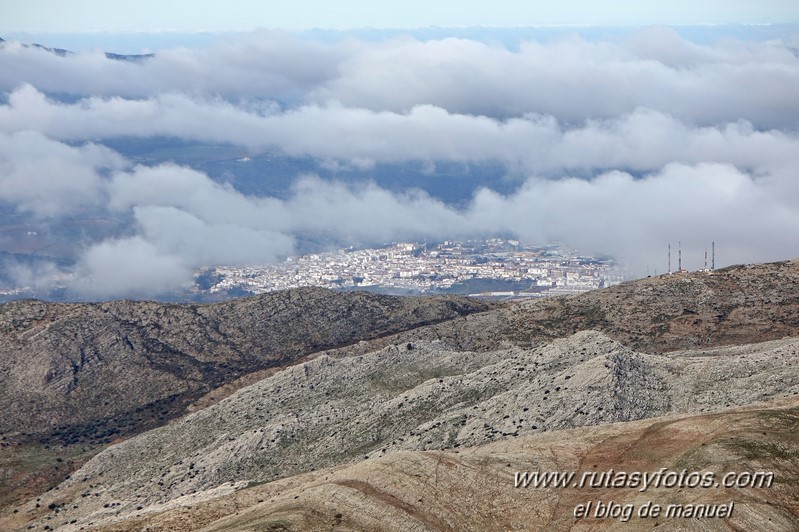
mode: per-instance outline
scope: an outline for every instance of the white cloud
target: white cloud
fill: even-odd
[[[79,147],[72,147],[49,139],[34,130],[8,134],[0,132],[0,201],[10,203],[19,211],[31,213],[39,217],[58,216],[84,210],[93,210],[95,205],[103,203],[102,178],[101,174],[125,166],[125,160],[110,149],[90,144]]]
[[[516,52],[471,41],[456,39],[422,42],[410,39],[381,43],[361,50],[341,66],[341,74],[315,90],[310,96],[314,102],[338,101],[347,106],[401,112],[423,104],[435,105],[451,112],[502,117],[517,116],[527,113],[550,114],[565,122],[579,122],[587,118],[608,118],[644,107],[702,124],[731,121],[742,118],[767,127],[793,126],[799,116],[791,104],[799,82],[799,60],[790,48],[781,43],[745,43],[729,40],[710,47],[687,43],[668,30],[655,28],[645,30],[626,42],[590,42],[576,37],[549,43],[527,42]]]
[[[188,168],[171,165],[163,165],[155,167],[138,166],[132,170],[116,173],[107,183],[107,209],[114,214],[133,216],[136,236],[105,241],[92,245],[83,255],[72,288],[85,297],[118,297],[129,295],[140,297],[153,297],[188,284],[191,279],[192,270],[203,265],[271,263],[293,252],[294,244],[293,237],[270,227],[275,218],[270,208],[275,202],[248,198],[233,190],[215,183],[205,175]]]
[[[418,161],[498,162],[529,172],[553,175],[617,168],[641,171],[653,170],[675,161],[696,164],[703,162],[729,162],[745,169],[772,169],[778,166],[795,167],[799,161],[799,137],[795,131],[759,130],[746,120],[700,127],[654,110],[641,108],[610,119],[591,119],[577,125],[566,125],[547,115],[529,115],[501,120],[483,116],[456,114],[432,105],[417,106],[405,113],[333,106],[308,106],[265,115],[218,100],[199,100],[175,94],[140,100],[90,98],[70,105],[53,102],[29,85],[12,92],[8,106],[0,106],[0,130],[13,131],[33,128],[57,139],[68,140],[126,135],[144,136],[163,135],[203,141],[238,144],[252,150],[277,149],[288,155],[313,157],[322,160],[337,160],[359,165],[381,162]]]
[[[789,45],[781,42],[745,42],[731,39],[712,45],[697,45],[680,38],[670,29],[648,28],[623,41],[590,42],[577,37],[544,43],[527,41],[516,51],[464,39],[443,39],[423,42],[406,37],[378,43],[348,40],[331,43],[310,42],[278,32],[258,31],[244,38],[223,39],[204,48],[164,50],[145,63],[113,61],[94,51],[61,58],[38,49],[7,45],[0,49],[0,90],[11,91],[24,82],[50,93],[146,98],[165,93],[217,96],[233,101],[255,98],[280,101],[290,107],[309,105],[324,107],[337,101],[345,107],[404,113],[417,106],[431,105],[455,113],[507,118],[531,113],[552,115],[562,122],[575,123],[588,118],[609,118],[644,107],[703,125],[744,119],[763,127],[794,127],[799,116],[793,99],[799,88],[799,59]]]
[[[190,94],[221,94],[235,98],[267,96],[284,99],[294,99],[336,75],[337,66],[350,52],[351,45],[345,43],[330,45],[295,39],[282,31],[256,31],[244,38],[234,37],[220,39],[208,47],[196,48],[177,48],[162,50],[152,59],[142,63],[119,61],[106,58],[104,52],[96,50],[60,57],[41,49],[9,43],[0,46],[0,90],[9,91],[25,81],[45,91],[66,94],[141,97],[164,92],[182,92]]]
[[[575,178],[549,179],[531,178],[513,195],[503,196],[484,188],[464,210],[449,206],[420,192],[392,193],[371,184],[331,183],[309,175],[298,180],[287,200],[247,197],[197,171],[172,165],[123,169],[102,181],[102,208],[121,217],[133,217],[132,236],[106,240],[90,246],[82,256],[72,288],[86,297],[151,297],[189,283],[192,269],[202,265],[264,263],[292,253],[295,234],[317,234],[343,243],[417,239],[439,239],[508,233],[530,241],[563,240],[591,252],[611,253],[639,268],[663,262],[665,243],[683,241],[687,266],[699,267],[703,248],[714,240],[719,243],[719,266],[735,262],[784,258],[794,246],[793,237],[799,230],[799,196],[785,193],[780,174],[753,175],[730,164],[714,163],[689,164],[671,163],[640,178],[616,170],[591,179]],[[91,152],[69,147],[91,160]]]
[[[312,43],[269,31],[196,49],[170,49],[143,63],[114,62],[95,52],[63,58],[9,44],[0,49],[0,90],[9,91],[7,103],[0,105],[0,201],[34,217],[53,221],[92,210],[129,223],[123,235],[89,245],[79,260],[73,288],[86,297],[150,297],[189,282],[192,269],[201,265],[268,262],[292,252],[297,235],[324,236],[345,244],[405,239],[438,239],[509,233],[530,241],[563,240],[592,252],[613,253],[636,268],[665,266],[665,245],[682,241],[687,266],[699,267],[704,247],[716,240],[719,264],[787,258],[798,255],[792,236],[799,233],[799,106],[799,57],[782,42],[723,41],[711,46],[687,42],[669,30],[651,28],[623,40],[594,42],[574,38],[546,43],[526,42],[516,51],[463,40]],[[274,149],[291,156],[310,157],[329,168],[414,161],[433,171],[437,162],[499,162],[523,180],[519,190],[505,197],[492,190],[489,181],[464,208],[457,208],[417,191],[391,192],[369,183],[342,184],[310,176],[299,177],[285,199],[246,196],[196,170],[171,164],[133,166],[115,152],[85,141],[124,135],[147,137],[159,135],[242,146],[253,151]],[[81,96],[69,103],[46,97],[46,92]]]
[[[155,245],[140,236],[116,240],[108,240],[95,245],[86,251],[76,271],[77,275],[71,287],[83,297],[92,298],[152,297],[184,286],[190,275],[190,271],[186,263],[177,255],[160,253]]]
[[[692,269],[701,267],[702,250],[715,240],[724,251],[717,264],[723,265],[740,262],[775,260],[792,256],[796,249],[791,237],[799,228],[799,198],[779,196],[764,181],[726,164],[705,163],[698,165],[669,164],[659,171],[638,180],[623,172],[610,172],[593,179],[529,180],[516,195],[504,197],[485,190],[475,198],[467,217],[474,226],[510,231],[532,241],[559,240],[572,243],[587,251],[611,253],[626,261],[639,272],[648,264],[665,270],[665,244],[682,242]]]

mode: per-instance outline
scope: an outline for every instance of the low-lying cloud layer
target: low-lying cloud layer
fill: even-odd
[[[303,40],[282,33],[265,31],[220,41],[205,48],[160,50],[153,59],[140,63],[108,60],[101,51],[59,57],[42,50],[7,43],[0,55],[0,91],[12,91],[25,81],[48,93],[146,98],[161,94],[217,95],[228,100],[269,99],[288,105],[327,105],[334,101],[345,107],[404,113],[419,105],[431,105],[455,113],[509,118],[530,113],[551,115],[562,121],[578,123],[587,118],[609,118],[644,107],[703,125],[745,119],[766,127],[795,126],[799,113],[794,103],[799,86],[799,60],[794,43],[727,40],[710,47],[682,40],[671,28],[649,28],[617,41],[591,42],[576,36],[546,43],[522,42],[518,50],[457,38],[426,41],[402,38],[381,42],[345,40],[329,44]]]
[[[429,104],[418,105],[405,113],[339,106],[304,106],[264,114],[220,100],[200,100],[176,93],[142,100],[87,98],[70,105],[54,102],[28,84],[9,94],[9,104],[0,107],[0,129],[9,132],[32,129],[62,141],[121,136],[166,136],[244,146],[255,153],[272,148],[289,155],[329,159],[361,164],[414,161],[500,162],[536,173],[557,173],[612,168],[651,170],[672,162],[726,161],[744,168],[762,169],[796,168],[799,161],[799,136],[794,130],[760,129],[745,120],[700,127],[657,111],[639,107],[631,112],[609,119],[590,119],[572,127],[549,115],[528,115],[505,119],[454,113]]]
[[[327,45],[269,32],[197,49],[165,50],[143,63],[112,62],[99,53],[62,57],[11,43],[0,48],[0,88],[7,96],[0,108],[0,204],[39,222],[97,213],[126,221],[126,230],[113,238],[87,243],[69,280],[73,293],[89,298],[153,296],[190,282],[192,269],[204,265],[270,262],[295,251],[297,235],[322,235],[342,244],[412,239],[434,239],[511,234],[528,241],[565,241],[587,251],[614,254],[640,271],[647,266],[664,271],[665,244],[682,241],[687,266],[700,267],[702,252],[715,239],[719,250],[717,264],[782,259],[799,255],[793,236],[799,233],[799,132],[799,58],[790,43],[727,41],[705,47],[683,40],[668,29],[651,29],[616,42],[591,42],[572,37],[547,44],[528,42],[515,51],[461,39],[422,42],[408,38],[376,43],[347,40]],[[240,146],[252,154],[267,151],[362,167],[380,163],[413,162],[500,163],[522,180],[516,192],[502,196],[486,181],[468,205],[459,208],[415,190],[395,194],[370,183],[345,184],[299,174],[286,199],[248,196],[193,169],[169,163],[137,165],[93,139],[163,136]]]

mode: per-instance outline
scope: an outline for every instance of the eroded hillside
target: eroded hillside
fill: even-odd
[[[170,505],[132,515],[116,523],[97,524],[92,530],[115,531],[149,530],[155,532],[178,530],[233,531],[268,530],[382,530],[386,531],[433,530],[527,530],[532,531],[645,530],[668,531],[695,530],[718,531],[764,530],[787,531],[799,529],[799,495],[795,488],[799,481],[799,399],[741,410],[622,423],[532,435],[461,450],[395,453],[346,467],[327,469],[264,484],[249,484],[245,489],[176,500]],[[581,474],[596,472],[655,473],[664,469],[668,472],[713,472],[715,483],[729,474],[775,473],[770,487],[654,488],[652,482],[649,488],[515,488],[517,471],[561,471]],[[733,512],[726,518],[664,517],[670,505],[699,505],[731,507]],[[615,517],[596,517],[597,502],[620,505]],[[574,518],[575,507],[591,502],[592,508],[588,518]],[[645,505],[662,507],[659,517],[638,517]]]
[[[540,348],[511,347],[493,352],[452,352],[439,343],[391,346],[372,354],[335,360],[326,356],[295,366],[240,391],[225,400],[174,423],[120,443],[98,455],[42,501],[61,509],[57,515],[28,504],[24,515],[70,521],[86,526],[153,512],[183,500],[190,506],[196,498],[315,470],[387,456],[398,451],[457,450],[536,433],[689,412],[708,412],[765,400],[799,396],[799,340],[790,339],[755,345],[654,355],[635,352],[597,332],[583,332]]]

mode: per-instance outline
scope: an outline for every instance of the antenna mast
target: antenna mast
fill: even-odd
[[[668,247],[668,273],[670,274],[672,273],[671,268],[671,247],[669,242]]]
[[[678,241],[678,272],[682,272],[681,253],[681,242]]]
[[[713,241],[712,244],[712,258],[711,269],[714,270],[715,270],[715,241]]]

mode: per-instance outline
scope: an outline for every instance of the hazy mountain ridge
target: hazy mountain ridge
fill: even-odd
[[[112,60],[136,62],[141,62],[156,56],[152,53],[140,54],[120,54],[108,52],[104,52],[105,57]],[[22,46],[26,48],[36,48],[53,54],[60,57],[64,57],[72,55],[76,53],[67,49],[50,47],[36,43],[31,44],[21,43]],[[8,42],[0,37],[0,44]]]

